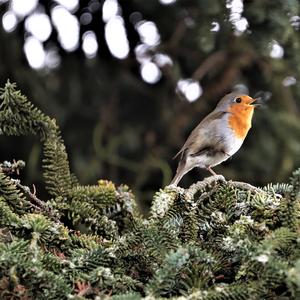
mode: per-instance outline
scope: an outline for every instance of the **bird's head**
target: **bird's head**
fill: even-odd
[[[239,108],[243,108],[247,109],[251,108],[252,109],[256,107],[256,104],[253,103],[258,100],[247,95],[236,92],[232,92],[232,93],[226,95],[221,99],[216,108],[216,110],[221,111],[227,111],[230,109]]]

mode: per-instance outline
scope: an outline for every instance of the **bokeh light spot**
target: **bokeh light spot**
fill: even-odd
[[[270,57],[271,57],[275,59],[279,59],[283,57],[284,53],[284,51],[283,47],[279,45],[277,41],[273,41],[273,42],[271,46]]]
[[[201,96],[203,92],[202,88],[199,83],[199,82],[192,79],[182,79],[178,81],[177,86],[177,91],[184,95],[186,99],[190,102],[194,102],[195,101]]]
[[[68,10],[72,12],[76,11],[77,7],[78,9],[79,0],[55,0],[56,2],[64,7]]]
[[[45,63],[46,67],[50,69],[54,69],[58,67],[60,65],[61,59],[56,48],[53,48],[46,51]]]
[[[161,77],[161,72],[157,65],[151,62],[147,62],[141,65],[141,75],[144,81],[150,84],[154,84],[158,82]]]
[[[95,33],[92,31],[88,31],[83,34],[83,42],[82,47],[85,54],[88,58],[92,58],[96,56],[98,48],[98,45]]]
[[[36,69],[40,69],[44,67],[45,65],[45,52],[42,43],[37,39],[36,38],[31,36],[26,39],[24,45],[24,51],[29,64],[32,68]]]
[[[51,15],[53,22],[58,32],[58,38],[61,45],[65,50],[69,51],[73,51],[78,47],[79,41],[79,23],[76,17],[71,14],[67,9],[61,6],[57,6],[52,9]]]
[[[38,4],[38,0],[12,0],[11,3],[11,8],[15,13],[17,15],[23,17],[27,15],[36,8],[37,4]]]
[[[218,32],[220,30],[220,26],[218,22],[213,22],[211,23],[212,27],[210,31],[213,32]]]
[[[135,52],[136,58],[139,63],[143,63],[147,61],[150,61],[152,57],[150,53],[151,47],[145,44],[140,44],[135,47]]]
[[[105,38],[108,45],[109,49],[113,56],[118,57],[116,58],[122,59],[126,58],[129,53],[129,44],[128,42],[123,19],[121,16],[115,16],[108,21],[105,27]]]
[[[94,13],[98,11],[99,9],[100,11],[101,6],[98,0],[91,0],[89,3],[88,7],[90,12]]]
[[[293,15],[290,19],[291,25],[297,30],[299,30],[300,24],[300,17],[296,15],[294,17]]]
[[[25,22],[25,27],[27,31],[31,33],[31,34],[42,42],[47,40],[51,34],[52,28],[49,17],[46,14],[42,13],[34,13],[27,18]]]
[[[139,12],[134,12],[130,14],[129,18],[130,22],[134,25],[139,22],[142,21],[142,14]]]
[[[159,53],[155,55],[154,58],[155,64],[156,62],[159,67],[163,67],[167,65],[172,66],[173,64],[173,62],[170,56],[169,56],[165,54]]]
[[[80,23],[83,25],[87,25],[91,23],[92,19],[92,14],[88,12],[84,12],[80,17]]]
[[[172,4],[176,2],[176,0],[159,0],[160,3],[166,5],[168,5]]]
[[[244,9],[244,5],[242,0],[227,0],[226,2],[226,6],[230,11],[230,20],[234,27],[236,36],[237,35],[240,35],[247,29],[249,24],[248,23],[247,19],[244,17],[242,17],[242,14]]]
[[[138,22],[136,26],[137,30],[141,37],[142,42],[150,46],[154,46],[158,44],[160,41],[160,36],[157,28],[154,22],[148,21],[140,21],[142,22]]]
[[[288,76],[284,78],[282,82],[283,86],[289,87],[287,86],[295,85],[297,82],[296,78],[292,76]]]
[[[119,11],[119,6],[117,0],[106,0],[103,5],[102,12],[102,18],[104,22],[107,22],[112,18],[118,15]]]
[[[7,11],[3,16],[2,19],[2,23],[3,27],[6,32],[11,32],[16,28],[17,24],[17,18],[15,14],[11,11]]]
[[[247,18],[242,17],[242,18],[236,21],[235,24],[236,28],[239,32],[243,32],[248,28],[248,24],[249,25],[247,20],[245,19]]]

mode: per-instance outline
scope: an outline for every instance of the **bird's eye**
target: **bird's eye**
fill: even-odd
[[[243,100],[239,97],[238,96],[235,100],[236,103],[241,103],[242,101]]]

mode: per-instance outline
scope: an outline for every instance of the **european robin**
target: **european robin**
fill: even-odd
[[[216,175],[212,168],[226,160],[236,153],[242,145],[245,138],[250,128],[253,115],[256,104],[252,104],[257,100],[247,95],[244,95],[237,92],[233,92],[223,97],[212,112],[206,116],[192,132],[181,149],[174,158],[180,155],[180,159],[175,176],[171,182],[171,184],[176,186],[185,174],[196,167],[207,169],[211,174]]]

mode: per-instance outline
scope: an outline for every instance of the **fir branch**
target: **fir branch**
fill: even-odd
[[[235,181],[230,180],[230,181],[227,182],[229,186],[231,186],[240,189],[249,191],[255,193],[265,193],[265,191],[263,189],[255,187],[248,183]]]
[[[185,192],[184,198],[187,200],[191,200],[197,192],[203,190],[209,186],[213,185],[211,184],[216,184],[219,182],[226,182],[224,176],[220,175],[215,175],[217,176],[211,176],[206,178],[202,181],[198,181],[198,182],[190,186]]]
[[[62,196],[66,196],[72,188],[72,181],[73,181],[70,170],[68,156],[64,143],[57,126],[55,120],[50,120],[52,121],[48,123],[52,126],[44,142],[43,174],[46,184],[46,188],[51,195],[55,197]]]
[[[12,163],[8,161],[4,161],[3,163],[0,163],[0,168],[4,174],[9,175],[16,173],[18,175],[19,175],[19,171],[25,167],[25,162],[21,160],[15,161],[14,159]]]
[[[45,202],[39,199],[36,195],[36,190],[34,185],[34,191],[33,193],[31,192],[29,187],[27,186],[22,185],[20,182],[20,180],[11,179],[13,183],[27,195],[28,195],[30,200],[31,200],[30,205],[35,209],[40,212],[42,212],[46,214],[51,219],[60,224],[62,224],[61,222],[56,215],[56,213],[48,206],[47,206]]]

